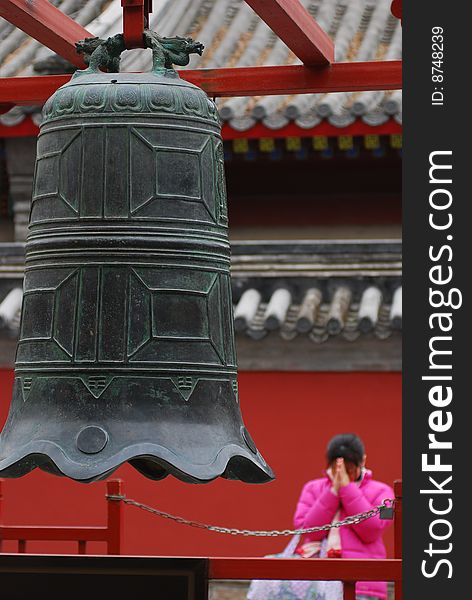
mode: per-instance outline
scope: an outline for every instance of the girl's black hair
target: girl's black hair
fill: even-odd
[[[346,461],[353,463],[357,466],[361,465],[365,452],[364,444],[356,434],[350,433],[348,434],[339,434],[333,437],[328,444],[326,454],[328,464],[330,464],[337,458],[342,458]]]

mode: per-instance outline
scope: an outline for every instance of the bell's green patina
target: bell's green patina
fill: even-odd
[[[153,70],[146,74],[100,72],[100,68],[118,71],[123,42],[121,34],[104,41],[93,39],[79,43],[79,50],[86,54],[87,69],[78,72],[46,102],[39,140],[26,257],[25,288],[21,330],[16,359],[16,379],[10,415],[0,438],[0,476],[18,477],[37,467],[84,482],[104,478],[127,460],[147,477],[158,479],[170,473],[188,482],[205,482],[220,476],[251,482],[265,482],[274,477],[243,424],[239,406],[230,279],[230,254],[223,149],[217,108],[201,89],[180,79],[171,64],[187,64],[190,52],[201,52],[203,46],[188,39],[165,39],[146,31],[146,44],[154,50]]]

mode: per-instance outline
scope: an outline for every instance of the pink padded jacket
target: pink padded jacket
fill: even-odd
[[[331,491],[332,483],[328,476],[307,482],[304,487],[298,502],[294,518],[295,528],[306,528],[331,523],[338,509],[340,510],[340,519],[366,511],[378,505],[386,498],[394,498],[393,490],[387,485],[381,482],[373,480],[371,471],[367,470],[359,487],[354,482],[340,488],[338,497]],[[386,558],[386,552],[382,537],[383,531],[392,524],[392,520],[381,520],[378,515],[355,525],[344,526],[340,528],[341,545],[343,558]],[[385,582],[357,582],[356,587],[356,594],[383,598],[387,598],[387,587]],[[321,540],[327,535],[326,531],[305,536],[304,541]]]

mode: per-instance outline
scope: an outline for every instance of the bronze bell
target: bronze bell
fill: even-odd
[[[169,473],[186,482],[206,482],[220,476],[252,483],[268,482],[274,475],[258,451],[242,421],[239,404],[230,279],[230,253],[222,139],[216,106],[201,89],[179,78],[171,63],[187,64],[190,52],[201,52],[202,46],[186,38],[165,39],[146,31],[146,44],[153,49],[153,71],[144,74],[116,73],[124,46],[122,34],[104,41],[94,37],[77,45],[90,68],[77,73],[45,103],[38,143],[33,195],[27,244],[21,328],[16,357],[14,393],[8,420],[0,437],[0,477],[19,477],[36,468],[84,482],[104,479],[126,460],[149,479],[161,479]]]

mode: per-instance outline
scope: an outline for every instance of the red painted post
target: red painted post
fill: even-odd
[[[121,0],[121,5],[123,9],[123,32],[125,43],[127,49],[140,48],[144,48],[144,43],[143,36],[145,16],[145,0]]]
[[[0,554],[3,550],[3,542],[2,527],[3,521],[2,517],[3,517],[2,513],[3,505],[3,481],[4,480],[0,479]]]
[[[396,480],[394,483],[395,503],[394,518],[394,558],[402,558],[402,480]]]
[[[116,496],[121,496],[123,493],[121,480],[110,480],[107,484],[107,550],[108,554],[117,555],[121,553],[123,533],[123,517],[122,502],[111,497]]]
[[[26,553],[26,540],[24,539],[19,539],[18,542],[18,553]]]
[[[355,582],[350,581],[346,581],[345,583],[344,581],[344,600],[355,600]]]
[[[395,500],[394,521],[394,557],[398,559],[402,559],[402,480],[396,480],[394,483]],[[395,584],[395,600],[402,600],[402,581],[397,581]]]

